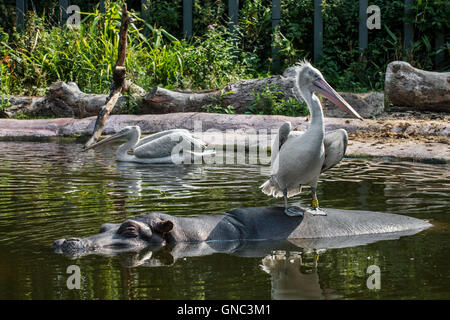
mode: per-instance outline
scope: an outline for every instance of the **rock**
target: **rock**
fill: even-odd
[[[420,110],[441,111],[450,112],[450,72],[442,72],[444,73],[425,71],[412,67],[409,63],[401,61],[395,61],[388,64],[386,72],[385,83],[385,95],[392,105],[414,110]]]
[[[374,116],[381,114],[384,110],[384,94],[379,92],[356,93],[346,92],[340,92],[339,94],[364,118],[368,119]],[[323,99],[322,102],[325,117],[348,118],[353,118],[353,116],[340,109],[327,99]]]

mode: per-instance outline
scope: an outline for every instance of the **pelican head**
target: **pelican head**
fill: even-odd
[[[361,120],[363,119],[336,91],[327,83],[322,74],[319,70],[315,68],[308,62],[305,60],[297,64],[297,85],[298,89],[302,95],[302,96],[306,101],[306,93],[312,94],[313,92],[320,93],[343,110]]]
[[[125,127],[115,134],[108,137],[84,149],[87,150],[103,145],[110,143],[117,140],[124,139],[129,141],[132,140],[139,140],[139,138],[141,134],[141,130],[139,126],[127,126]]]

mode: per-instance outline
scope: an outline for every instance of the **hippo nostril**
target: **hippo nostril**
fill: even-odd
[[[67,238],[69,239],[65,239],[60,245],[61,250],[65,251],[66,252],[70,252],[75,250],[84,249],[84,244],[81,239],[77,238]]]
[[[64,243],[65,239],[59,239],[55,241],[54,242],[52,246],[55,250],[56,249],[60,248],[63,243]]]

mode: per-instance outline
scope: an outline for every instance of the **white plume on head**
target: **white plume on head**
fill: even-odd
[[[307,67],[307,66],[312,67],[311,63],[305,58],[301,60],[295,64],[295,66],[297,70],[298,73],[302,68]]]
[[[296,80],[293,89],[294,94],[299,102],[303,102],[304,98],[300,90],[299,85],[299,80],[300,74],[303,69],[307,67],[313,68],[310,62],[305,58],[299,61],[294,65],[296,73]]]

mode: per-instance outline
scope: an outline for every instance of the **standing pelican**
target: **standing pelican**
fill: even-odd
[[[158,164],[167,163],[182,163],[183,156],[180,157],[179,151],[183,150],[183,155],[186,153],[195,157],[200,157],[207,154],[211,154],[213,152],[203,152],[207,145],[202,141],[193,137],[188,130],[182,129],[176,129],[164,131],[150,135],[140,140],[141,131],[139,126],[127,126],[115,134],[103,140],[92,145],[85,149],[86,150],[93,148],[121,139],[128,140],[118,148],[116,152],[116,161],[146,163]],[[201,152],[192,152],[190,149],[198,150]],[[128,153],[133,149],[133,154]],[[179,148],[181,146],[184,148]]]
[[[324,211],[320,209],[316,193],[317,184],[320,174],[340,162],[345,153],[348,139],[347,132],[343,129],[336,130],[325,134],[322,107],[320,101],[314,92],[320,93],[342,109],[362,120],[361,116],[326,82],[320,71],[313,67],[308,62],[304,61],[297,66],[296,89],[308,106],[311,114],[311,120],[308,130],[303,135],[297,135],[291,132],[291,125],[288,121],[280,127],[275,145],[280,146],[273,151],[271,169],[271,177],[261,186],[263,193],[276,197],[284,196],[285,204],[285,213],[290,216],[302,216],[306,210],[296,207],[289,207],[287,198],[299,194],[303,185],[309,185],[312,190],[312,208],[309,212],[314,215],[327,215]]]

